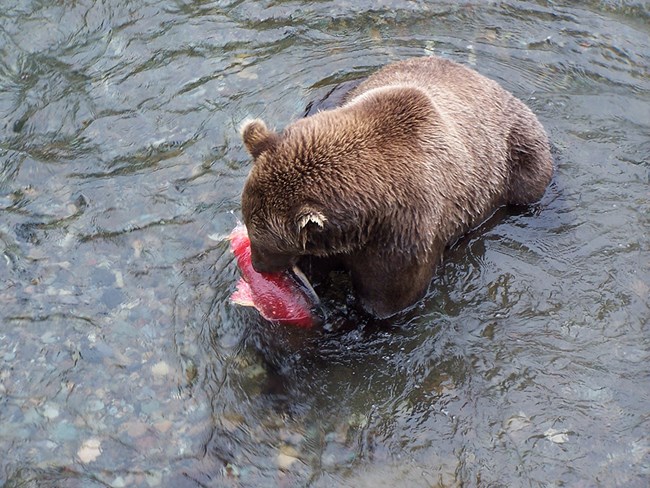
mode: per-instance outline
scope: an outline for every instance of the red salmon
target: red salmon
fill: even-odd
[[[318,320],[313,311],[314,306],[318,304],[318,297],[304,275],[295,266],[292,273],[288,271],[277,273],[257,273],[252,266],[250,243],[246,228],[240,224],[234,228],[229,237],[231,248],[235,256],[242,275],[236,290],[231,296],[231,301],[240,305],[255,307],[266,320],[305,327],[312,327]]]

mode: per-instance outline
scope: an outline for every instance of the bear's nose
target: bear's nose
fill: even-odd
[[[261,258],[259,254],[251,247],[251,263],[255,271],[259,273],[270,273],[278,271],[272,263],[267,260]]]
[[[269,273],[273,272],[272,266],[254,259],[252,259],[251,261],[254,269],[257,273]]]
[[[255,271],[259,273],[275,273],[282,272],[288,269],[292,266],[293,257],[285,254],[261,252],[251,245],[251,263]]]

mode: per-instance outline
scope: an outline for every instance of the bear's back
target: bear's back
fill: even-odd
[[[458,104],[469,106],[482,105],[476,109],[483,112],[485,108],[489,109],[508,101],[512,96],[495,82],[464,66],[449,60],[432,56],[428,57],[416,58],[390,64],[375,73],[358,86],[349,92],[345,99],[345,103],[351,103],[358,97],[374,89],[391,86],[407,86],[416,87],[426,92],[439,107],[453,109],[460,108]],[[486,101],[489,107],[483,106]]]

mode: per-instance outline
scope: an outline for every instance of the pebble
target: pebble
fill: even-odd
[[[231,478],[237,478],[241,475],[240,474],[239,468],[231,463],[228,463],[223,469],[224,474],[228,477]]]
[[[41,341],[46,344],[51,344],[57,341],[58,339],[52,331],[46,331],[41,337]]]
[[[111,486],[114,488],[124,488],[126,485],[126,483],[123,477],[121,476],[117,476],[113,481]]]
[[[101,454],[101,442],[97,439],[92,438],[85,441],[77,452],[78,457],[82,463],[87,464],[96,460]]]
[[[124,286],[124,282],[123,275],[121,271],[116,270],[115,272],[114,270],[115,280],[115,284],[116,288],[123,288]]]
[[[31,247],[27,255],[27,258],[33,260],[42,260],[46,258],[47,258],[47,250],[41,247]]]
[[[173,425],[171,421],[169,420],[162,420],[160,421],[155,423],[154,426],[159,432],[164,433],[168,431],[171,427]]]
[[[566,430],[557,430],[553,428],[549,428],[544,432],[544,436],[549,440],[557,444],[561,444],[568,441],[568,435]]]
[[[160,410],[160,404],[161,403],[156,400],[152,400],[148,402],[146,402],[141,404],[141,410],[144,414],[149,415],[153,414],[155,412],[159,412]]]
[[[161,485],[162,479],[162,473],[158,472],[149,472],[145,474],[145,479],[149,487],[156,487]]]
[[[524,413],[520,412],[519,414],[511,416],[505,423],[506,428],[509,432],[513,432],[521,430],[529,426],[531,422],[530,420]]]
[[[52,435],[54,440],[61,443],[69,442],[77,439],[78,431],[76,427],[67,422],[58,422],[52,431]]]
[[[144,245],[142,241],[140,240],[136,240],[132,243],[132,247],[134,252],[134,257],[138,260],[141,256],[142,250],[144,249]]]
[[[154,376],[167,376],[170,372],[170,367],[165,361],[161,361],[153,365],[151,369]]]
[[[248,67],[243,69],[238,73],[237,72],[237,76],[243,79],[250,80],[254,80],[258,79],[258,75],[253,68]]]
[[[104,409],[105,406],[104,402],[98,399],[93,399],[88,402],[87,406],[87,410],[90,412],[98,412]]]
[[[337,463],[337,458],[334,454],[330,453],[326,453],[321,456],[321,465],[326,469],[331,469],[335,467]]]
[[[139,437],[146,433],[149,426],[146,423],[138,421],[133,421],[124,423],[124,427],[130,437]]]
[[[298,460],[298,458],[281,452],[282,453],[279,453],[276,459],[276,463],[279,468],[284,470],[289,469],[292,464],[296,461]]]
[[[49,419],[54,419],[58,417],[60,413],[59,408],[55,405],[49,403],[44,405],[42,412],[43,416]]]

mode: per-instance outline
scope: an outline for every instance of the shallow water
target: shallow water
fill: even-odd
[[[0,15],[0,305],[0,483],[4,486],[179,486],[395,486],[647,486],[650,481],[650,268],[650,73],[650,10],[647,3],[630,1],[548,2],[458,2],[120,1],[43,2],[6,1]],[[421,306],[390,323],[376,324],[356,316],[342,295],[336,321],[310,332],[273,326],[228,301],[238,276],[224,237],[238,220],[240,190],[250,165],[236,130],[246,116],[259,116],[280,129],[340,82],[362,77],[389,61],[431,53],[458,60],[497,80],[532,107],[550,134],[558,161],[554,181],[540,204],[520,214],[506,209],[453,247]]]

